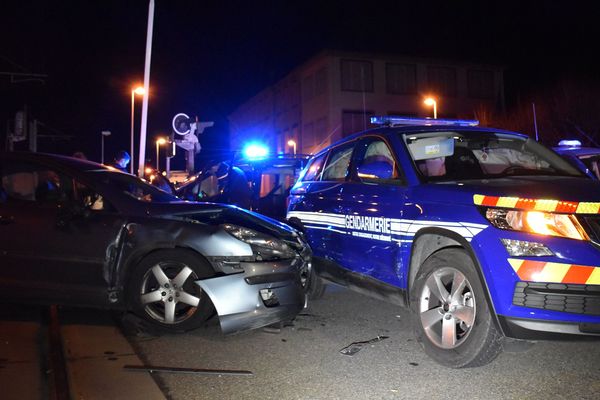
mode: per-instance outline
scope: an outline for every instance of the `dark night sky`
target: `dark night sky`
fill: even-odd
[[[501,64],[507,68],[505,80],[509,101],[566,76],[595,77],[600,29],[595,13],[583,2],[466,2],[462,1],[326,2],[256,2],[156,0],[148,134],[150,138],[168,132],[171,118],[177,111],[200,115],[202,120],[215,120],[218,126],[201,138],[206,149],[226,146],[226,116],[242,102],[323,48],[387,52]],[[114,134],[107,142],[108,154],[129,146],[130,88],[135,81],[142,83],[148,2],[143,0],[115,1],[9,1],[0,6],[0,71],[45,73],[49,76],[44,84],[34,82],[10,84],[8,78],[0,76],[0,119],[3,134],[5,121],[25,102],[33,115],[52,127],[77,138],[60,146],[42,141],[40,150],[68,153],[80,148],[94,159],[99,159],[100,131],[107,128]],[[141,110],[138,106],[135,114],[138,125]]]

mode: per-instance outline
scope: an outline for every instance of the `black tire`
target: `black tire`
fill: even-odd
[[[311,265],[308,272],[306,284],[305,282],[304,286],[305,292],[309,299],[316,300],[322,298],[327,288],[327,284],[317,275],[315,271],[314,266]]]
[[[170,249],[157,251],[145,257],[133,270],[128,282],[127,291],[128,303],[132,311],[159,332],[175,333],[188,331],[201,327],[208,318],[214,314],[214,308],[209,298],[194,281],[198,279],[211,277],[214,273],[209,264],[202,258],[191,251],[183,249]]]
[[[421,344],[425,352],[437,362],[447,367],[456,368],[475,367],[484,365],[495,359],[502,351],[503,337],[497,328],[481,282],[472,260],[465,250],[458,248],[441,249],[426,259],[422,265],[410,290],[410,302],[417,341]]]

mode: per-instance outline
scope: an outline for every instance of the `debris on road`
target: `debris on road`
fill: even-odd
[[[154,366],[150,366],[124,365],[123,368],[130,371],[148,372],[152,373],[156,372],[160,372],[184,374],[216,375],[223,375],[246,376],[252,376],[253,372],[245,370],[218,370],[208,369],[186,368],[168,367]]]
[[[375,343],[389,338],[388,336],[378,335],[377,337],[370,340],[364,341],[354,342],[340,350],[341,354],[349,356],[352,356],[358,352],[366,345]]]

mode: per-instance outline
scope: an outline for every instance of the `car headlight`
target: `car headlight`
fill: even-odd
[[[511,230],[527,232],[537,234],[554,236],[582,240],[590,240],[585,231],[574,215],[566,214],[559,214],[536,211],[513,210],[493,208],[488,208],[485,213],[486,218],[497,228]]]
[[[258,260],[288,259],[296,257],[296,252],[286,243],[273,237],[256,231],[251,229],[235,225],[227,224],[223,224],[222,228],[237,239],[250,245]]]

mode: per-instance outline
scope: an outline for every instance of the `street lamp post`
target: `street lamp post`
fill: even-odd
[[[437,102],[434,98],[430,97],[429,97],[424,100],[424,104],[428,106],[432,106],[433,108],[433,118],[436,119],[437,119]]]
[[[145,89],[142,87],[137,87],[131,91],[131,128],[130,149],[130,153],[131,157],[130,164],[130,173],[133,174],[134,172],[134,109],[135,95],[141,95],[145,94]]]
[[[290,139],[287,143],[288,146],[292,146],[293,148],[293,153],[295,157],[297,149],[297,144],[294,140]]]
[[[101,134],[101,163],[104,164],[104,138],[110,136],[112,132],[108,131],[102,131]]]
[[[160,138],[156,140],[156,169],[158,173],[159,171],[159,151],[160,145],[162,145],[166,143],[166,142],[165,138]]]

